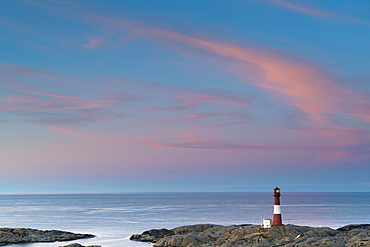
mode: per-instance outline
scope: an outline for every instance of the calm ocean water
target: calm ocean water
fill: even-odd
[[[154,228],[171,228],[183,225],[203,223],[209,223],[226,225],[239,224],[260,224],[263,218],[272,218],[273,208],[273,198],[272,193],[144,193],[110,194],[16,195],[0,195],[0,227],[18,227],[42,229],[54,229],[93,234],[98,238],[84,240],[72,241],[87,245],[97,244],[107,247],[117,247],[121,246],[136,247],[151,246],[150,244],[133,242],[128,240],[128,236]],[[370,223],[370,193],[290,193],[284,192],[281,197],[283,223],[314,226],[327,226],[335,228],[348,224]],[[68,244],[69,242],[60,243],[9,245],[11,247],[54,247]]]

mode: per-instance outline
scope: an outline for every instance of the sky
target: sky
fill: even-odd
[[[277,185],[284,191],[370,192],[370,40],[370,0],[325,0],[206,0],[202,1],[86,0],[1,0],[0,12],[0,193],[109,192],[164,192],[168,191],[243,192],[270,192]]]

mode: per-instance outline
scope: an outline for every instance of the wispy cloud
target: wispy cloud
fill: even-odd
[[[316,9],[304,7],[290,2],[279,0],[268,0],[268,2],[286,8],[299,12],[308,14],[313,16],[324,17],[341,17],[341,15],[332,12],[326,11],[324,11]]]
[[[118,101],[103,96],[105,95],[94,95],[82,96],[72,95],[65,90],[65,94],[59,92],[61,88],[65,88],[68,83],[70,85],[79,80],[70,79],[62,76],[59,77],[50,73],[43,71],[22,68],[17,66],[6,65],[0,67],[0,77],[6,87],[2,94],[3,96],[0,102],[0,112],[6,112],[25,117],[30,121],[42,124],[50,123],[61,124],[77,124],[83,122],[94,122],[105,121],[109,119],[110,108],[118,104]],[[63,87],[58,83],[64,82]],[[46,83],[44,78],[48,78]]]
[[[355,23],[356,23],[370,27],[370,23],[365,22],[359,19],[342,14],[329,11],[326,11],[310,7],[303,6],[293,3],[287,1],[279,0],[265,0],[268,2],[275,5],[288,9],[301,13],[316,17],[325,18],[334,18]]]
[[[64,76],[59,76],[49,72],[23,68],[17,66],[3,65],[0,69],[0,78],[5,83],[0,102],[0,112],[21,116],[32,122],[48,125],[64,125],[97,122],[115,122],[124,121],[128,124],[157,122],[171,124],[176,121],[197,123],[195,122],[201,119],[213,118],[213,125],[231,125],[236,123],[245,116],[243,111],[249,107],[249,101],[231,92],[213,90],[190,90],[167,86],[156,83],[139,83],[124,81],[122,87],[116,87],[115,92],[111,92],[108,86],[106,91],[97,91],[93,89],[94,82],[87,82]],[[117,83],[117,81],[105,79],[105,83]],[[231,115],[235,116],[233,120],[226,120]],[[90,88],[82,93],[80,88],[86,88]]]
[[[333,157],[340,158],[344,158],[348,153],[345,149],[352,146],[351,145],[335,144],[323,144],[325,145],[318,144],[314,145],[304,144],[296,145],[298,144],[290,144],[292,145],[282,144],[246,144],[228,143],[224,140],[188,140],[185,142],[171,143],[167,143],[159,141],[147,141],[146,143],[151,146],[170,148],[183,148],[204,149],[237,150],[249,150],[272,151],[287,151],[302,150],[323,151],[318,156],[319,161],[325,161],[325,159],[332,159]]]
[[[78,4],[66,5],[61,2],[45,1],[26,1],[43,8],[60,17],[74,20],[89,26],[96,31],[95,37],[101,37],[100,32],[104,30],[123,40],[128,36],[160,44],[169,50],[208,62],[218,63],[225,71],[238,78],[237,82],[251,85],[265,92],[271,99],[270,104],[281,103],[287,105],[300,112],[299,117],[305,120],[303,126],[314,126],[298,133],[295,141],[310,143],[305,145],[289,144],[256,144],[244,142],[234,142],[223,139],[218,140],[205,138],[184,138],[182,131],[173,140],[159,138],[154,135],[146,141],[147,145],[165,148],[182,148],[230,150],[286,151],[291,150],[306,150],[314,152],[315,162],[337,164],[343,160],[351,161],[356,153],[352,148],[368,144],[365,140],[363,124],[370,120],[370,101],[367,95],[359,93],[344,85],[340,76],[329,74],[325,68],[307,59],[302,58],[302,54],[285,51],[274,51],[266,47],[258,47],[246,44],[241,45],[214,35],[208,39],[207,34],[197,35],[187,35],[178,31],[149,25],[121,15],[110,16],[86,10]],[[124,119],[126,124],[152,124],[161,123],[168,127],[189,125],[204,129],[228,126],[248,121],[248,113],[245,111],[253,106],[246,96],[229,91],[221,91],[206,89],[191,90],[168,86],[158,83],[131,83],[124,91],[120,88],[125,104],[111,92],[96,92],[91,95],[81,96],[57,93],[53,90],[41,90],[23,84],[11,74],[12,86],[17,86],[22,93],[5,95],[1,108],[5,111],[21,112],[38,110],[37,118],[49,125],[53,121],[60,123],[70,123],[86,121],[106,121]],[[336,18],[368,25],[360,20],[331,12],[302,6],[281,0],[270,0],[269,3],[300,13],[322,18]],[[97,38],[85,42],[75,42],[80,46],[92,50],[101,44],[101,39]],[[51,75],[35,72],[21,71],[21,75],[41,78]],[[45,109],[51,118],[40,117],[40,109]],[[348,124],[349,120],[360,121],[359,125]],[[317,146],[311,143],[324,143]]]
[[[99,47],[103,44],[103,40],[101,39],[92,39],[87,43],[82,45],[84,48],[93,50],[94,49],[98,48]]]
[[[146,143],[150,146],[165,148],[179,148],[202,149],[225,150],[251,150],[274,151],[286,151],[290,150],[290,151],[299,149],[298,147],[277,145],[255,145],[239,144],[235,144],[222,142],[218,143],[213,141],[207,142],[194,142],[172,143],[168,143],[152,142],[150,141]]]
[[[332,115],[340,115],[344,117],[358,118],[364,121],[369,120],[368,107],[370,103],[366,96],[356,93],[350,89],[342,86],[337,76],[328,75],[323,68],[309,61],[302,60],[300,54],[296,54],[284,52],[275,52],[265,48],[259,48],[248,46],[242,46],[231,43],[190,36],[171,30],[160,28],[156,28],[123,16],[108,16],[82,10],[82,7],[75,4],[64,5],[50,1],[28,1],[37,6],[41,6],[57,15],[78,20],[106,29],[111,29],[113,33],[119,34],[123,36],[127,34],[150,39],[157,42],[165,44],[180,53],[189,52],[218,56],[218,61],[224,64],[226,70],[243,78],[240,82],[254,85],[273,95],[276,101],[288,103],[305,113],[317,123],[333,123]],[[340,15],[329,12],[307,8],[281,0],[271,0],[270,2],[277,5],[316,16],[339,17]],[[87,46],[92,46],[99,41],[91,41]],[[190,105],[195,102],[186,101]],[[187,100],[181,99],[183,103]]]
[[[55,125],[44,125],[45,127],[62,133],[67,136],[73,137],[77,137],[79,139],[81,143],[79,144],[95,144],[99,145],[107,143],[114,143],[135,144],[139,142],[137,140],[136,142],[133,138],[126,136],[122,134],[112,136],[110,133],[98,132],[91,132],[80,129],[69,127],[71,126]],[[52,144],[49,146],[60,146],[64,144],[62,144]]]
[[[87,12],[83,12],[75,10],[78,14],[96,25],[112,29],[122,35],[133,34],[137,37],[144,37],[166,45],[181,53],[188,52],[208,54],[214,56],[218,56],[218,61],[224,64],[226,70],[244,78],[241,83],[251,84],[273,94],[276,100],[288,103],[304,112],[313,120],[320,123],[329,123],[331,115],[336,114],[358,118],[365,120],[369,118],[363,105],[368,105],[369,101],[365,97],[346,88],[337,82],[338,78],[327,74],[323,68],[311,62],[300,59],[301,55],[283,52],[274,52],[269,49],[235,45],[236,44],[189,36],[171,30],[151,27],[143,23],[126,18],[112,17]],[[324,12],[319,15],[331,15]],[[278,3],[285,3],[279,0]]]
[[[116,16],[112,17],[81,10],[77,7],[71,9],[70,6],[57,5],[48,2],[40,3],[36,1],[31,1],[36,4],[40,4],[51,11],[60,14],[68,11],[68,18],[83,19],[85,23],[89,22],[94,25],[98,25],[107,29],[111,29],[123,36],[130,33],[137,37],[144,37],[166,45],[181,53],[185,52],[201,53],[219,57],[218,61],[224,64],[226,70],[244,78],[240,82],[254,85],[274,95],[275,100],[288,103],[304,112],[317,123],[330,123],[332,115],[350,116],[364,120],[369,118],[363,105],[369,104],[365,97],[350,90],[340,85],[335,77],[326,74],[324,69],[309,61],[303,61],[292,53],[280,52],[274,52],[265,48],[258,48],[238,45],[228,42],[224,42],[189,36],[167,29],[155,28],[140,22],[124,17]],[[299,11],[322,16],[337,16],[329,12],[307,9],[291,3],[279,0],[272,0],[272,3],[281,5]]]
[[[224,58],[224,62],[228,65],[227,69],[231,72],[239,75],[245,78],[242,83],[252,84],[274,94],[276,100],[289,103],[304,112],[315,121],[321,123],[330,123],[329,116],[335,114],[360,118],[366,121],[367,117],[357,113],[360,109],[364,109],[362,105],[369,105],[370,101],[363,95],[356,93],[337,82],[337,78],[326,74],[323,69],[311,62],[291,58],[291,54],[278,53],[267,50],[244,47],[229,43],[203,39],[192,37],[168,30],[149,28],[147,29],[137,29],[133,31],[162,42],[174,41],[188,45],[189,49],[194,49],[194,52],[201,51]],[[234,60],[225,60],[230,58]],[[251,74],[251,65],[253,70]]]

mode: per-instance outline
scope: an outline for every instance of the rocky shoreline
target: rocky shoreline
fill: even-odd
[[[238,225],[226,226],[207,224],[197,224],[199,225],[184,226],[178,227],[170,230],[166,229],[154,229],[138,234],[133,235],[129,238],[134,241],[149,242],[154,243],[154,247],[240,247],[244,246],[257,247],[307,247],[314,246],[337,247],[370,247],[370,224],[349,225],[336,229],[325,227],[316,227],[289,225],[274,226],[266,229],[257,225]]]
[[[81,234],[63,231],[53,230],[40,230],[25,228],[0,228],[0,246],[2,246],[11,244],[28,243],[47,242],[68,241],[95,237],[94,235],[88,234]]]

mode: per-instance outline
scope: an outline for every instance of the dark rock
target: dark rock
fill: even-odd
[[[347,225],[339,228],[336,230],[341,231],[349,231],[355,229],[366,229],[370,230],[370,224],[350,224],[352,225]]]
[[[53,230],[40,230],[24,228],[0,228],[0,244],[1,246],[9,244],[22,243],[50,242],[63,241],[67,241],[88,238],[92,238],[96,236],[89,234],[77,234],[69,232]]]
[[[84,246],[78,243],[73,243],[71,244],[69,244],[61,247],[84,247]]]
[[[78,243],[74,243],[70,244],[63,246],[60,247],[102,247],[99,245],[94,245],[84,246]]]
[[[135,235],[138,242],[142,238],[147,239],[151,235],[155,247],[239,247],[243,246],[256,247],[276,247],[280,246],[289,247],[307,247],[314,246],[337,247],[349,247],[366,246],[370,247],[370,225],[351,225],[340,228],[342,230],[337,230],[326,227],[315,227],[288,225],[276,226],[267,229],[254,225],[241,225],[225,226],[206,224],[195,225],[178,227],[171,230],[157,230],[169,234],[158,234],[154,236],[157,231],[153,230],[145,232],[141,235]]]
[[[194,232],[202,232],[205,230],[216,227],[220,226],[221,225],[205,224],[196,224],[198,225],[193,225],[183,226],[172,229],[172,230],[174,233],[175,234],[184,234]]]
[[[164,229],[154,229],[147,231],[146,231],[141,234],[154,236],[156,237],[159,238],[166,236],[169,236],[174,235],[174,231],[166,229],[162,228]]]
[[[136,234],[131,236],[130,239],[130,240],[143,242],[156,242],[157,240],[162,238],[166,236],[170,236],[174,235],[174,232],[171,230],[166,229],[162,228],[164,229],[154,229],[147,231],[146,231],[141,234]]]

